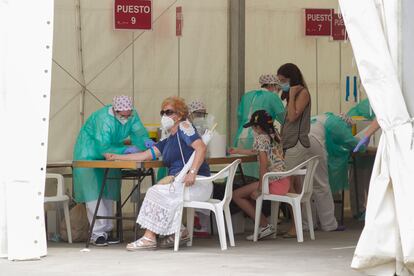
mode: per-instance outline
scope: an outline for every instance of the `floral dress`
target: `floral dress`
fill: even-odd
[[[283,148],[281,143],[274,142],[274,136],[272,135],[272,142],[268,134],[260,134],[255,137],[253,145],[253,149],[257,152],[265,152],[267,157],[267,172],[281,172],[286,170],[283,152]],[[283,195],[287,193],[289,189],[290,185],[288,178],[282,178],[275,176],[269,178],[269,190],[271,194]],[[279,133],[274,134],[279,136]]]

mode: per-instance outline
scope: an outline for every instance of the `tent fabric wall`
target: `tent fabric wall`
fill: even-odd
[[[210,114],[214,114],[219,123],[218,132],[226,133],[226,104],[228,81],[227,65],[228,61],[228,10],[227,1],[216,0],[206,1],[176,0],[161,0],[153,1],[153,29],[149,31],[140,31],[113,30],[113,0],[89,1],[58,0],[55,7],[55,23],[52,84],[52,98],[48,161],[72,160],[73,145],[82,123],[82,109],[85,119],[94,111],[111,102],[114,95],[125,94],[134,97],[136,108],[143,122],[147,124],[159,123],[159,111],[162,100],[168,96],[179,95],[189,101],[196,99],[204,100]],[[178,49],[178,39],[175,34],[176,6],[182,6],[184,18],[183,35]],[[178,70],[180,70],[180,91],[178,91]],[[82,87],[86,89],[85,97],[82,97]],[[180,49],[180,62],[177,56]]]
[[[1,149],[3,162],[0,174],[0,257],[6,257],[10,260],[19,260],[36,259],[47,254],[43,207],[47,153],[49,108],[50,100],[53,27],[53,1],[0,1],[0,73],[1,123],[6,133],[2,137]]]
[[[149,31],[135,31],[113,30],[113,0],[58,0],[55,4],[54,37],[51,108],[48,156],[48,162],[71,160],[75,141],[83,122],[92,112],[111,102],[113,95],[124,94],[133,96],[138,113],[145,124],[159,124],[159,110],[161,102],[165,97],[178,94],[187,100],[200,99],[206,103],[209,113],[214,115],[219,123],[217,131],[227,135],[229,72],[229,1],[217,0],[202,1],[186,0],[153,0],[153,29]],[[326,38],[304,37],[303,7],[337,8],[337,0],[320,0],[310,3],[304,0],[296,1],[248,0],[246,6],[246,90],[256,88],[259,75],[263,73],[275,72],[278,66],[291,60],[301,66],[311,91],[313,114],[328,111],[347,111],[355,102],[345,102],[345,75],[357,75],[356,65],[352,62],[352,48],[348,42],[333,42]],[[176,6],[182,6],[184,19],[183,35],[179,44],[175,32]],[[339,101],[331,101],[333,94]],[[319,53],[316,57],[316,42]],[[316,99],[318,85],[318,105]],[[316,71],[319,79],[316,83]]]
[[[362,81],[383,132],[379,145],[372,174],[368,198],[365,225],[357,246],[351,266],[373,275],[414,275],[414,267],[414,202],[412,198],[414,191],[412,169],[414,162],[414,151],[412,147],[414,127],[410,118],[402,92],[399,77],[401,49],[395,41],[401,41],[398,20],[401,13],[399,1],[353,0],[339,0],[358,66]]]
[[[122,93],[134,97],[137,109],[144,123],[159,123],[158,109],[163,98],[178,94],[188,100],[201,99],[206,103],[209,113],[214,114],[219,122],[218,131],[224,134],[228,131],[226,123],[227,113],[228,68],[229,54],[228,1],[216,0],[209,1],[169,0],[153,1],[153,31],[113,31],[113,0],[87,1],[58,0],[55,6],[55,34],[53,60],[52,95],[48,161],[70,160],[75,139],[82,122],[83,105],[85,119],[104,104],[110,103],[113,96]],[[330,112],[345,112],[356,103],[352,100],[345,102],[345,76],[358,75],[350,43],[333,41],[326,37],[304,37],[303,8],[338,8],[337,0],[297,1],[247,0],[246,5],[246,49],[245,64],[246,90],[257,88],[259,74],[275,72],[280,65],[286,62],[294,62],[300,66],[308,83],[313,100],[312,113]],[[179,49],[175,29],[175,6],[183,6],[184,27]],[[178,70],[180,70],[180,92],[178,92]],[[82,85],[87,91],[82,98]],[[333,96],[339,100],[332,101]],[[178,56],[180,50],[180,63]]]
[[[333,0],[318,0],[312,1],[300,0],[296,1],[252,0],[246,0],[246,91],[258,88],[258,77],[264,73],[275,73],[280,65],[289,62],[297,64],[300,68],[309,87],[312,99],[312,114],[320,114],[324,112],[346,112],[355,104],[353,97],[349,102],[345,101],[345,80],[347,75],[351,76],[358,75],[357,67],[353,60],[352,48],[349,42],[332,41],[329,37],[315,37],[305,36],[304,25],[304,8],[320,8],[335,9],[338,13],[338,2]],[[361,86],[362,99],[366,97]]]

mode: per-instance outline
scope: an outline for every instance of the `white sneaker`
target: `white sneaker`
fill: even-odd
[[[271,235],[275,233],[275,231],[273,227],[273,225],[269,224],[265,227],[259,227],[258,240],[262,239]],[[246,240],[253,241],[254,234],[253,234],[246,237]]]

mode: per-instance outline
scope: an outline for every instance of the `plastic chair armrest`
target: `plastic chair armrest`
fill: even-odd
[[[56,181],[56,185],[57,189],[56,192],[56,196],[61,196],[65,195],[65,185],[63,176],[61,174],[51,173],[47,173],[46,175],[46,179],[55,179]]]

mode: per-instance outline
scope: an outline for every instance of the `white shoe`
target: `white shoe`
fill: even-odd
[[[269,224],[265,227],[259,227],[258,240],[262,239],[271,235],[275,233],[275,231],[273,225]],[[253,241],[254,234],[253,234],[246,237],[246,240]]]

